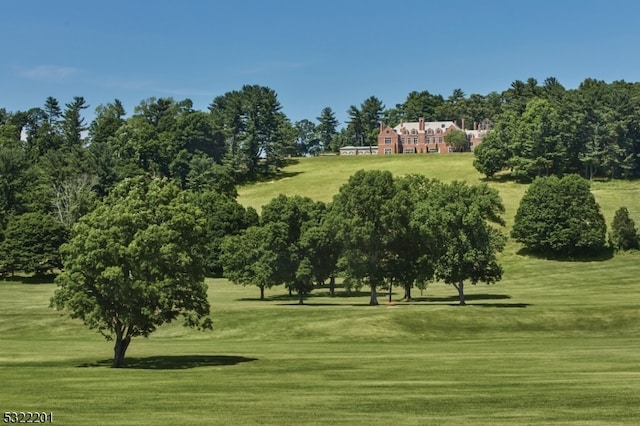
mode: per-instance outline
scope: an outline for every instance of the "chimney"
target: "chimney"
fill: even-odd
[[[424,123],[424,119],[425,118],[421,117],[419,119],[419,131],[424,131],[425,129]]]
[[[384,123],[382,121],[378,122],[380,123],[380,133],[382,133],[385,127]]]
[[[462,130],[463,130],[467,129],[465,127],[465,120],[463,117],[461,123]]]

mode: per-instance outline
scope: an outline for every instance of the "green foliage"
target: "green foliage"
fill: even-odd
[[[62,244],[68,240],[68,229],[61,223],[55,220],[51,215],[38,212],[10,216],[4,235],[4,239],[0,244],[0,274],[19,271],[40,275],[50,272],[62,266],[61,255],[59,249]]]
[[[579,173],[590,179],[597,176],[604,176],[612,178],[631,178],[640,176],[640,131],[635,124],[640,118],[640,84],[617,81],[610,84],[588,78],[575,90],[566,90],[555,78],[550,77],[540,87],[535,79],[513,82],[510,88],[502,93],[502,110],[494,129],[482,142],[489,145],[476,151],[477,159],[476,168],[489,176],[500,170],[508,167],[515,178],[528,181],[538,176],[556,175],[560,177],[569,173]],[[503,158],[497,150],[502,150]],[[495,137],[488,137],[495,132]]]
[[[281,263],[285,257],[288,250],[287,241],[287,226],[279,221],[261,226],[251,226],[239,235],[225,237],[222,242],[220,260],[223,266],[224,276],[234,283],[242,285],[256,285],[260,290],[260,299],[264,300],[264,289],[281,284],[279,273],[283,267]]]
[[[264,206],[260,225],[251,227],[239,235],[225,238],[222,244],[221,259],[225,276],[235,283],[245,285],[257,285],[261,291],[261,299],[264,299],[264,289],[283,284],[291,291],[296,291],[299,296],[299,303],[302,304],[305,296],[312,290],[316,280],[322,279],[335,271],[335,259],[337,255],[330,247],[329,233],[320,226],[325,209],[324,203],[315,202],[309,198],[280,195]]]
[[[191,158],[187,167],[188,171],[185,177],[184,187],[195,192],[201,192],[212,191],[227,195],[234,198],[237,196],[236,183],[234,179],[232,170],[226,165],[222,165],[215,162],[213,158],[208,156],[203,153],[196,153]]]
[[[180,315],[184,316],[186,325],[201,328],[210,328],[209,305],[207,298],[202,254],[206,246],[202,214],[174,184],[160,179],[137,178],[121,182],[97,208],[85,216],[74,226],[71,240],[62,247],[64,258],[64,271],[56,279],[58,287],[51,301],[52,306],[82,320],[89,328],[98,330],[108,339],[115,339],[113,366],[123,366],[126,349],[133,337],[150,335],[159,325],[171,322]]]
[[[225,160],[231,167],[237,180],[247,179],[252,180],[258,176],[270,173],[277,170],[284,165],[284,161],[293,144],[295,133],[288,119],[282,111],[276,92],[267,87],[256,85],[246,85],[239,91],[232,91],[215,98],[209,108],[215,128],[221,133],[226,145]]]
[[[82,116],[82,110],[86,109],[89,107],[83,97],[79,96],[75,96],[72,103],[65,104],[66,108],[62,116],[62,121],[61,126],[64,143],[68,146],[81,146],[83,142],[82,133],[88,129]],[[48,109],[50,106],[48,103],[47,105]]]
[[[560,179],[554,176],[536,179],[529,187],[522,199],[516,214],[511,236],[524,245],[525,248],[534,252],[566,256],[603,248],[605,243],[606,225],[599,206],[590,190],[589,183],[584,179],[576,175],[568,175]]]
[[[427,121],[436,121],[439,117],[439,113],[445,102],[441,95],[433,95],[426,90],[421,92],[413,91],[408,94],[404,103],[398,106],[399,107],[400,117],[402,121],[413,122],[417,121],[421,118],[423,118]],[[389,125],[395,126],[399,123],[386,123]]]
[[[450,146],[455,148],[456,152],[461,152],[468,151],[469,146],[469,142],[464,131],[460,130],[453,130],[445,135],[444,138],[445,143]]]
[[[315,124],[309,120],[305,119],[295,122],[293,128],[296,134],[295,145],[292,154],[296,156],[306,156],[308,155],[315,156],[319,154],[321,150],[321,140]]]
[[[506,237],[490,223],[505,226],[501,215],[504,211],[504,207],[497,191],[485,185],[470,186],[464,182],[455,181],[450,184],[437,184],[431,189],[427,198],[418,205],[413,215],[414,222],[418,224],[423,233],[428,236],[428,240],[435,248],[435,276],[458,289],[460,305],[465,305],[464,282],[468,280],[473,284],[480,282],[490,284],[499,281],[502,277],[502,268],[498,263],[496,255],[504,249]]]
[[[196,206],[202,212],[204,220],[203,230],[207,248],[203,253],[205,266],[209,275],[216,276],[221,276],[223,272],[223,265],[220,258],[222,250],[222,243],[225,236],[237,235],[250,226],[257,225],[258,217],[254,209],[250,208],[246,209],[231,196],[215,191],[189,192],[189,202]]]
[[[33,211],[47,212],[50,206],[49,191],[46,177],[40,167],[31,163],[28,155],[22,149],[0,146],[0,217],[8,218],[12,214],[20,214]],[[0,220],[0,229],[4,224]]]
[[[141,102],[135,109],[132,117],[119,127],[114,137],[110,138],[111,148],[116,156],[124,159],[145,171],[161,176],[170,176],[169,166],[183,146],[177,136],[177,122],[183,115],[191,113],[191,105],[190,101],[175,102],[172,98],[151,98]]]
[[[364,101],[359,108],[355,106],[350,106],[348,111],[349,121],[347,128],[351,145],[364,146],[377,146],[377,140],[378,132],[380,127],[379,123],[385,108],[381,101],[373,95]]]
[[[282,224],[286,233],[285,238],[286,249],[282,250],[280,246],[272,248],[278,259],[275,263],[273,281],[284,284],[289,289],[298,293],[299,297],[299,303],[303,304],[303,297],[313,289],[314,279],[322,265],[312,258],[315,252],[325,249],[326,240],[322,239],[327,235],[321,235],[316,231],[311,235],[302,237],[307,232],[320,226],[325,210],[324,203],[316,202],[306,197],[294,196],[288,197],[281,194],[263,207],[261,220],[262,226],[275,223]]]
[[[610,239],[614,248],[617,250],[623,250],[638,249],[640,243],[638,233],[633,220],[630,216],[627,207],[620,207],[615,213],[611,226]]]
[[[315,119],[319,122],[316,127],[320,144],[323,151],[338,151],[339,147],[335,146],[334,140],[338,132],[338,125],[340,124],[336,118],[333,110],[329,107],[325,107],[321,112],[320,116]]]
[[[392,251],[396,257],[389,264],[389,276],[387,283],[389,289],[390,303],[393,284],[398,285],[404,288],[404,300],[412,300],[411,291],[414,286],[422,289],[426,288],[427,283],[433,279],[437,257],[437,245],[433,241],[431,232],[425,232],[419,220],[415,220],[414,213],[418,205],[430,197],[434,188],[439,182],[418,174],[410,174],[395,179],[395,188],[396,192],[393,203],[398,209],[399,226],[396,230],[397,236],[392,244]]]
[[[396,259],[393,247],[399,237],[404,234],[405,228],[400,224],[404,219],[402,206],[396,204],[396,190],[392,174],[387,171],[375,170],[369,171],[359,170],[349,178],[348,182],[340,188],[339,193],[335,195],[329,213],[329,220],[343,249],[344,266],[348,278],[367,284],[371,289],[370,305],[377,305],[377,288],[383,285],[386,279],[390,278],[389,273],[390,264]]]

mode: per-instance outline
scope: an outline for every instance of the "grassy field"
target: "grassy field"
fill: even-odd
[[[457,307],[455,290],[443,284],[433,283],[411,303],[400,302],[401,294],[394,294],[394,306],[369,307],[366,291],[329,297],[327,289],[316,289],[303,307],[279,288],[267,290],[268,301],[258,301],[258,288],[235,286],[222,279],[208,281],[215,330],[203,334],[172,323],[146,339],[135,340],[128,351],[127,369],[109,369],[112,345],[93,332],[47,307],[55,285],[0,281],[0,411],[53,411],[55,424],[137,425],[150,424],[311,424],[414,425],[437,424],[586,424],[593,425],[636,424],[640,423],[640,287],[638,280],[640,253],[626,253],[607,259],[574,262],[537,259],[518,255],[518,246],[511,241],[500,258],[505,268],[504,280],[496,285],[468,286],[468,307]],[[308,158],[288,167],[283,178],[240,188],[240,201],[258,208],[278,193],[299,194],[327,201],[356,169],[387,168],[397,175],[418,172],[446,180],[482,181],[472,168],[470,155],[437,157],[335,158]],[[624,204],[640,224],[640,184],[636,182],[597,182],[592,186],[609,224],[616,208]],[[492,182],[504,198],[509,227],[525,186],[509,182]]]

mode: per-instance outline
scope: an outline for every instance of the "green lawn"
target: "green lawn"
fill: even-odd
[[[259,301],[257,287],[237,287],[222,279],[208,281],[215,330],[202,333],[174,324],[163,327],[149,338],[134,340],[128,352],[127,369],[111,369],[112,343],[46,306],[54,290],[53,284],[25,284],[18,281],[0,282],[0,408],[4,411],[53,411],[55,424],[85,425],[200,424],[360,424],[364,425],[485,424],[638,424],[640,420],[640,307],[639,252],[629,253],[602,260],[568,262],[536,259],[518,255],[518,245],[511,242],[501,257],[505,270],[503,281],[495,285],[468,286],[468,307],[456,307],[456,291],[441,283],[432,284],[411,303],[400,302],[401,293],[394,294],[395,305],[368,307],[367,289],[348,295],[338,288],[338,297],[329,298],[327,289],[316,289],[301,307],[280,288],[267,290],[268,301]],[[300,194],[327,201],[352,172],[360,168],[388,168],[395,174],[420,172],[447,180],[482,181],[471,165],[472,156],[438,156],[304,159],[286,169],[286,178],[240,188],[240,201],[258,208],[279,193]],[[593,189],[609,222],[618,206],[625,205],[640,224],[640,184],[636,182],[597,182]],[[525,186],[508,182],[491,183],[504,197],[510,224]]]

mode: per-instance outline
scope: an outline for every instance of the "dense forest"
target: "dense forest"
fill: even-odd
[[[129,115],[119,100],[95,108],[95,118],[88,124],[85,117],[89,104],[79,95],[63,105],[54,97],[47,97],[42,105],[25,111],[9,111],[0,107],[0,254],[0,273],[18,270],[40,272],[60,265],[53,254],[37,264],[28,264],[29,250],[54,253],[61,242],[67,240],[72,225],[104,198],[117,183],[128,177],[147,175],[169,179],[181,188],[200,195],[194,199],[205,209],[215,208],[228,216],[224,226],[211,225],[212,238],[219,240],[225,235],[237,233],[257,222],[256,212],[237,205],[235,184],[259,179],[279,171],[290,157],[333,152],[346,145],[375,145],[380,121],[390,125],[423,117],[427,120],[449,120],[492,129],[475,152],[475,167],[489,177],[506,170],[512,178],[526,180],[539,176],[576,173],[585,177],[634,178],[640,176],[640,84],[618,81],[611,83],[587,79],[575,89],[566,89],[553,77],[540,84],[531,77],[526,81],[515,81],[501,93],[467,95],[458,88],[448,98],[425,91],[409,93],[404,103],[388,108],[374,95],[348,108],[348,122],[339,123],[331,107],[324,108],[316,118],[293,122],[284,114],[276,92],[268,87],[249,85],[216,97],[205,111],[195,110],[190,99],[154,98],[143,100]],[[213,254],[208,265],[211,271],[221,271]]]

